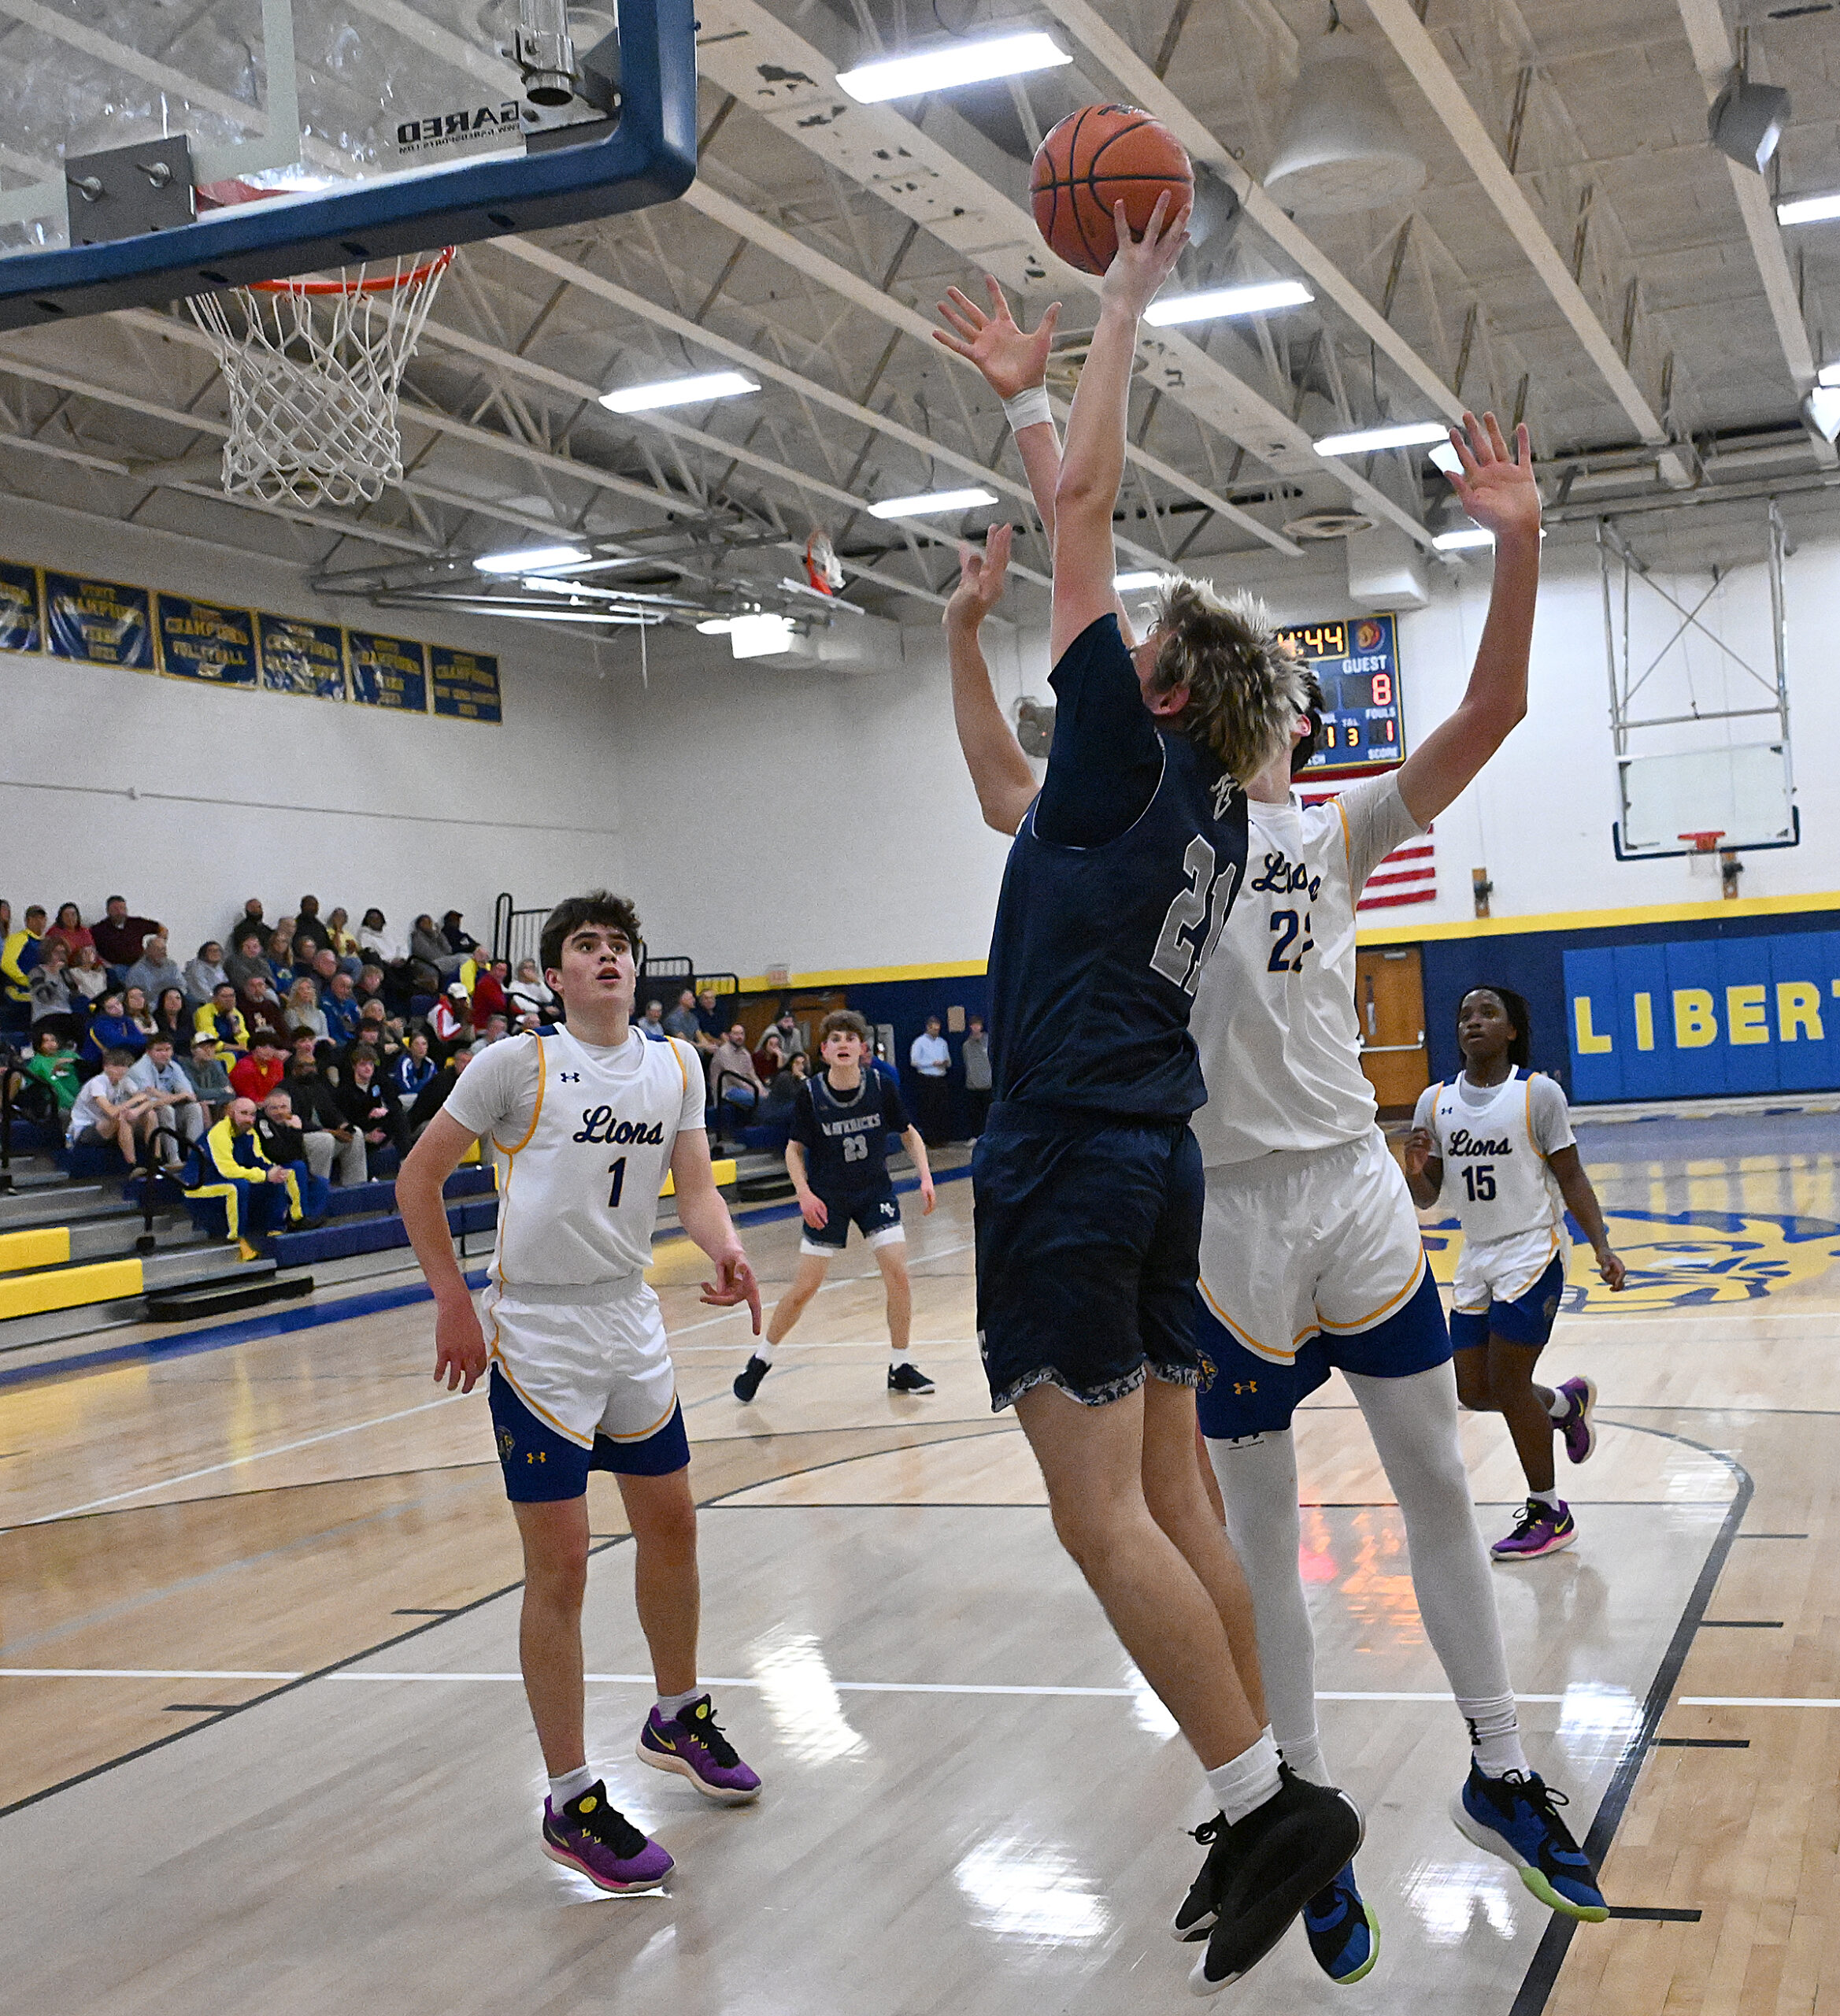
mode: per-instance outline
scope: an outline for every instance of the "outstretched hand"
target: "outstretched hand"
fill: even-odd
[[[949,289],[949,299],[935,305],[947,328],[933,331],[934,340],[975,365],[998,398],[1007,398],[1045,382],[1048,357],[1061,307],[1058,301],[1048,306],[1034,332],[1024,332],[1013,318],[1004,290],[994,276],[987,274],[984,280],[993,305],[988,315],[957,287]]]
[[[1133,236],[1122,198],[1113,207],[1117,250],[1105,275],[1101,291],[1101,303],[1117,303],[1139,318],[1171,273],[1189,241],[1187,230],[1193,203],[1184,202],[1172,213],[1172,191],[1166,187],[1159,195],[1141,239]]]
[[[1541,523],[1542,506],[1534,475],[1528,431],[1524,424],[1516,426],[1512,454],[1493,412],[1480,419],[1466,411],[1461,428],[1450,428],[1449,438],[1463,465],[1460,472],[1449,472],[1449,480],[1467,513],[1480,526],[1498,536],[1534,536]]]
[[[983,552],[968,543],[960,547],[961,579],[947,603],[943,619],[948,624],[961,620],[980,625],[1002,598],[1015,528],[1008,524],[997,524],[987,529]]]

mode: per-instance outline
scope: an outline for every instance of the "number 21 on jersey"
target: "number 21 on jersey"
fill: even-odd
[[[1201,969],[1215,948],[1231,909],[1239,873],[1238,863],[1230,861],[1216,870],[1216,858],[1212,844],[1199,833],[1191,839],[1183,858],[1187,886],[1178,892],[1166,914],[1150,963],[1153,971],[1193,995]],[[1194,936],[1206,925],[1205,943]]]

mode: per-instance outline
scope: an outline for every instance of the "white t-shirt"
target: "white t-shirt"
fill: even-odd
[[[1488,1088],[1473,1084],[1465,1075],[1430,1086],[1419,1096],[1412,1124],[1431,1132],[1444,1167],[1439,1204],[1457,1212],[1468,1242],[1488,1243],[1562,1226],[1565,1205],[1548,1164],[1552,1154],[1575,1143],[1564,1092],[1550,1077],[1512,1068],[1504,1082]]]
[[[910,1065],[920,1074],[931,1077],[945,1077],[950,1068],[950,1049],[942,1036],[933,1036],[924,1032],[914,1039],[910,1047]]]
[[[128,1083],[127,1073],[120,1084],[112,1084],[106,1073],[98,1073],[80,1085],[68,1120],[67,1140],[73,1143],[85,1128],[98,1125],[103,1117],[98,1101],[105,1100],[117,1109],[134,1096],[134,1088]]]
[[[1403,805],[1395,773],[1356,783],[1335,799],[1316,806],[1251,802],[1246,876],[1214,954],[1198,981],[1190,1023],[1209,1097],[1190,1121],[1207,1166],[1241,1164],[1273,1151],[1327,1148],[1362,1136],[1374,1125],[1377,1103],[1360,1064],[1361,1034],[1355,1007],[1356,900],[1375,865],[1420,828]]]
[[[490,1047],[466,1067],[442,1110],[471,1132],[490,1136],[497,1162],[500,1203],[493,1276],[507,1292],[520,1285],[568,1287],[617,1280],[649,1266],[658,1198],[678,1133],[704,1128],[702,1072],[694,1048],[676,1039],[650,1043],[634,1026],[622,1046],[587,1045],[564,1028],[511,1037]]]

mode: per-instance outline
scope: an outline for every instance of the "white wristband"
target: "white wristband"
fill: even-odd
[[[1004,411],[1013,432],[1018,432],[1028,425],[1053,422],[1053,414],[1046,385],[1035,385],[1002,401]]]

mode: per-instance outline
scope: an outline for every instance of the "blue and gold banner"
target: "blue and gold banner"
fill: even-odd
[[[425,713],[428,710],[425,649],[420,643],[376,633],[348,631],[346,634],[351,675],[351,696],[354,701],[386,709]]]
[[[1583,1102],[1840,1088],[1840,932],[1813,932],[1631,945],[1564,954],[1574,1099]]]
[[[43,625],[39,573],[35,568],[0,562],[0,650],[34,653],[42,649]]]
[[[53,655],[68,660],[152,672],[154,663],[150,596],[145,588],[47,572],[44,576],[50,646]]]
[[[160,670],[168,676],[227,686],[252,687],[257,683],[254,620],[250,613],[162,593],[155,596]]]
[[[435,713],[439,715],[496,723],[502,720],[498,659],[492,656],[435,644],[428,648]]]
[[[261,685],[266,689],[343,701],[346,696],[343,631],[336,626],[257,613],[256,620]]]

